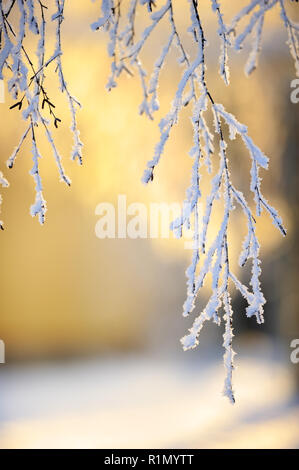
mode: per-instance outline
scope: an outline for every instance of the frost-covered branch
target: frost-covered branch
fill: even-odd
[[[298,41],[299,25],[293,22],[289,17],[285,8],[286,0],[251,0],[247,6],[243,7],[233,19],[230,25],[227,29],[227,33],[235,35],[234,44],[235,50],[241,50],[247,39],[252,35],[254,36],[252,45],[252,49],[245,67],[245,72],[248,76],[257,67],[258,61],[258,56],[261,50],[262,35],[265,16],[268,12],[276,7],[280,8],[280,15],[287,32],[288,38],[287,42],[289,46],[291,54],[294,60],[296,73],[299,77],[299,46]],[[239,23],[244,17],[248,17],[248,22],[241,32],[238,31]]]
[[[38,138],[39,127],[44,132],[52,150],[59,171],[60,179],[70,185],[70,179],[66,176],[58,150],[54,141],[53,127],[57,128],[61,120],[56,113],[56,108],[47,91],[47,80],[46,71],[56,65],[55,71],[58,76],[61,92],[65,93],[69,104],[71,115],[71,128],[74,138],[74,147],[72,153],[72,158],[82,162],[81,150],[82,144],[79,137],[79,131],[77,127],[76,112],[79,103],[70,93],[64,77],[62,63],[61,26],[63,19],[65,0],[54,0],[52,7],[56,6],[56,12],[49,18],[48,7],[39,0],[16,0],[11,2],[5,10],[1,1],[0,10],[1,47],[0,60],[0,78],[7,80],[8,89],[15,103],[11,106],[11,110],[21,111],[21,116],[27,123],[26,128],[18,144],[7,161],[8,168],[12,168],[25,140],[31,137],[31,147],[34,164],[31,173],[34,177],[36,185],[36,199],[30,210],[32,216],[38,215],[40,223],[44,223],[46,208],[46,204],[43,198],[41,178],[38,168],[38,161],[41,156],[39,149]],[[47,32],[47,26],[50,21],[56,22],[56,44],[54,52],[49,58],[45,57],[48,37]],[[24,39],[30,35],[38,37],[38,45],[35,54],[24,45]],[[11,20],[13,12],[15,18],[19,18],[17,22]]]
[[[173,128],[178,122],[181,111],[187,105],[192,105],[193,146],[190,152],[193,162],[190,187],[187,189],[182,214],[170,224],[176,236],[181,238],[184,228],[193,227],[193,253],[191,263],[186,272],[187,280],[187,298],[184,305],[183,316],[189,316],[195,307],[197,297],[207,278],[211,276],[211,294],[205,308],[195,319],[189,333],[181,340],[184,350],[197,347],[199,334],[206,321],[211,320],[220,325],[223,319],[225,327],[223,345],[225,349],[224,360],[226,371],[224,394],[234,403],[232,379],[234,352],[232,347],[233,333],[233,312],[231,304],[231,287],[235,286],[248,303],[246,313],[248,317],[255,316],[258,323],[263,323],[263,307],[265,303],[259,280],[261,272],[259,253],[260,248],[256,233],[256,221],[249,203],[242,192],[231,181],[229,158],[229,142],[224,139],[224,127],[228,128],[229,141],[239,137],[246,146],[251,161],[250,188],[254,196],[257,217],[265,210],[270,216],[275,226],[285,235],[286,231],[276,210],[270,206],[262,193],[259,172],[260,168],[268,169],[268,159],[250,137],[246,126],[242,124],[220,104],[216,104],[206,81],[206,40],[200,12],[206,6],[197,0],[186,0],[186,8],[189,3],[190,19],[187,32],[193,37],[193,50],[186,49],[183,33],[178,30],[175,19],[175,2],[171,0],[162,1],[154,10],[154,2],[142,0],[132,0],[126,10],[122,3],[111,0],[102,0],[102,17],[91,26],[94,30],[103,27],[109,35],[108,53],[112,57],[111,74],[107,86],[109,90],[116,86],[119,75],[124,71],[133,76],[132,67],[140,77],[143,99],[139,111],[152,119],[159,106],[158,92],[161,69],[165,66],[171,49],[175,47],[179,53],[178,60],[183,69],[169,112],[159,123],[160,138],[155,148],[153,157],[147,164],[142,180],[145,184],[153,180],[155,172]],[[262,38],[264,19],[268,11],[277,6],[287,30],[290,49],[298,71],[298,26],[288,18],[283,0],[251,0],[232,20],[229,27],[225,23],[220,0],[209,0],[218,24],[218,34],[220,38],[220,76],[229,85],[228,51],[230,47],[240,50],[249,38],[253,34],[252,48],[244,71],[249,74],[257,67]],[[247,231],[239,261],[241,268],[251,259],[251,278],[247,287],[231,271],[228,234],[231,214],[237,206],[241,208],[247,223]],[[162,20],[169,33],[163,44],[148,79],[142,63],[143,46],[151,39]],[[146,4],[149,15],[149,23],[137,39],[135,34],[136,11]],[[209,193],[205,197],[203,215],[200,220],[199,207],[202,196],[201,182],[206,168],[209,174],[214,172]],[[222,202],[222,216],[217,220],[218,228],[215,238],[209,242],[208,232],[217,200]],[[207,117],[210,110],[214,117],[214,130],[209,128]],[[246,17],[247,23],[243,30],[239,30],[240,21]],[[127,17],[125,28],[121,26],[121,16]],[[217,160],[214,148],[219,148]]]

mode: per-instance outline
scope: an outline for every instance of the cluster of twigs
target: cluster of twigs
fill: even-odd
[[[54,64],[58,80],[60,91],[66,95],[69,104],[71,115],[71,128],[74,138],[72,157],[82,163],[81,149],[82,145],[79,136],[76,119],[76,108],[81,105],[70,93],[64,77],[61,59],[62,54],[61,33],[61,27],[64,17],[65,0],[55,0],[52,6],[56,8],[55,13],[49,18],[48,7],[40,0],[10,0],[5,7],[1,1],[0,12],[1,50],[0,57],[0,79],[6,78],[9,92],[15,101],[11,108],[22,112],[22,117],[26,122],[26,128],[13,152],[7,162],[8,168],[12,168],[26,138],[30,138],[33,162],[31,173],[35,181],[36,198],[30,210],[32,216],[38,216],[40,223],[44,224],[46,209],[46,202],[43,196],[42,182],[39,167],[39,161],[41,154],[39,150],[37,131],[39,126],[43,129],[51,147],[59,171],[60,179],[68,185],[71,183],[63,168],[62,159],[55,143],[52,126],[57,128],[61,120],[57,115],[55,105],[49,96],[46,88],[47,84],[46,69]],[[49,58],[44,57],[47,39],[47,25],[51,21],[56,23],[56,42],[55,49]],[[38,36],[38,43],[35,54],[25,46],[25,38],[30,35]],[[6,180],[0,180],[2,184],[8,184]]]

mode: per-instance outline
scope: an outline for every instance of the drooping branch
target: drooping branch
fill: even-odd
[[[61,41],[61,27],[63,19],[65,0],[55,0],[56,13],[49,19],[48,7],[39,0],[17,0],[11,2],[5,12],[1,1],[0,14],[1,42],[0,65],[0,79],[6,70],[8,89],[12,97],[16,102],[11,106],[12,110],[20,111],[22,117],[28,124],[18,144],[7,161],[8,169],[13,167],[17,156],[27,138],[31,137],[31,146],[34,165],[31,171],[36,183],[36,199],[30,210],[32,216],[38,215],[40,223],[44,224],[46,209],[46,203],[42,195],[42,187],[41,176],[38,169],[38,159],[42,157],[39,149],[37,131],[39,127],[44,131],[51,148],[59,171],[60,179],[70,185],[70,180],[65,173],[60,155],[54,140],[53,127],[57,128],[61,120],[56,113],[56,108],[47,91],[47,80],[46,71],[55,63],[61,92],[65,93],[69,104],[71,115],[71,128],[74,138],[74,145],[71,157],[82,163],[81,147],[82,147],[77,126],[76,115],[77,107],[81,105],[70,93],[64,77],[61,57],[63,53]],[[56,46],[52,55],[46,60],[45,53],[47,42],[47,25],[49,21],[56,21]],[[38,46],[34,54],[24,46],[24,38],[31,35],[38,37]],[[19,16],[19,23],[15,26],[11,20],[12,13],[15,9]]]
[[[199,334],[206,320],[213,320],[218,326],[221,322],[220,308],[223,308],[225,328],[223,345],[225,349],[224,360],[226,372],[224,394],[234,403],[232,377],[234,352],[232,348],[233,330],[233,313],[231,305],[231,283],[242,294],[248,303],[246,313],[248,317],[255,316],[258,323],[262,323],[265,299],[262,293],[259,279],[261,272],[259,254],[260,248],[256,233],[256,220],[243,192],[232,183],[229,166],[229,146],[224,137],[224,126],[228,127],[230,141],[239,136],[247,148],[251,161],[250,188],[254,195],[257,216],[266,210],[281,233],[286,234],[282,221],[275,209],[271,207],[262,193],[259,169],[268,167],[268,159],[248,135],[247,127],[241,123],[220,104],[215,103],[206,81],[205,37],[199,9],[206,8],[199,0],[188,0],[190,11],[190,22],[187,30],[193,37],[193,50],[187,52],[183,38],[176,26],[174,12],[175,2],[168,0],[154,10],[154,2],[140,0],[140,8],[147,3],[150,23],[143,31],[139,38],[135,38],[137,1],[131,1],[127,14],[128,22],[123,32],[120,26],[121,4],[108,0],[102,2],[102,17],[92,25],[93,29],[105,28],[109,35],[108,51],[112,59],[112,72],[108,84],[109,90],[117,85],[116,80],[123,71],[133,74],[130,69],[135,68],[141,79],[143,98],[139,111],[152,119],[154,113],[159,107],[158,91],[161,68],[167,65],[167,57],[175,45],[180,54],[178,59],[183,69],[169,112],[159,123],[160,138],[155,148],[153,158],[148,162],[142,180],[145,184],[152,181],[173,127],[177,124],[182,108],[192,103],[193,109],[192,119],[194,142],[190,154],[194,161],[192,169],[191,184],[187,191],[181,215],[170,225],[176,236],[182,236],[183,228],[193,227],[193,253],[191,263],[186,272],[187,280],[187,296],[182,315],[187,316],[192,313],[198,295],[210,272],[212,280],[211,295],[204,309],[196,318],[188,334],[181,339],[184,349],[194,348],[198,343]],[[239,51],[250,35],[254,34],[252,49],[245,68],[247,74],[251,73],[257,66],[261,43],[265,14],[277,5],[281,7],[281,15],[288,33],[291,52],[298,70],[298,47],[297,38],[298,26],[288,18],[283,0],[253,0],[234,17],[230,26],[226,26],[219,1],[211,0],[211,7],[216,16],[221,43],[220,58],[220,74],[225,83],[229,85],[228,48],[233,47]],[[235,202],[243,211],[248,228],[239,262],[241,268],[250,258],[252,263],[250,289],[241,282],[231,270],[228,236],[231,212],[235,209]],[[147,74],[142,65],[142,54],[145,43],[149,40],[162,20],[168,25],[169,33],[156,60],[147,85],[146,78]],[[218,169],[212,179],[210,191],[205,200],[203,218],[199,220],[199,204],[202,198],[201,182],[205,165],[210,173],[216,164],[214,143],[219,147]],[[220,199],[223,205],[223,215],[218,221],[218,229],[215,237],[209,244],[208,233],[215,202]],[[210,109],[214,115],[214,132],[208,127],[206,115]],[[248,23],[242,32],[238,31],[240,20],[248,16]]]

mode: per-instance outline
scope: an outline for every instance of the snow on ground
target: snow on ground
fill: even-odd
[[[0,372],[0,448],[226,448],[299,448],[299,404],[295,397],[292,378],[287,366],[277,361],[250,356],[239,359],[235,375],[236,405],[232,406],[221,394],[224,372],[221,362],[212,360],[171,359],[155,357],[130,356],[118,358],[97,358],[84,361],[21,366],[5,366]]]

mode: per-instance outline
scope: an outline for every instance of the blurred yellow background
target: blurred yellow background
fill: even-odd
[[[175,446],[260,446],[285,447],[298,445],[298,405],[290,411],[289,404],[296,400],[296,384],[299,366],[289,363],[289,344],[298,332],[297,254],[298,218],[297,163],[298,141],[298,106],[290,102],[290,83],[295,75],[278,12],[267,17],[259,68],[247,79],[242,71],[249,51],[230,55],[231,85],[226,88],[218,74],[219,40],[215,39],[216,21],[208,5],[202,13],[209,45],[207,49],[208,81],[216,102],[220,102],[249,128],[249,133],[270,159],[270,170],[262,173],[264,194],[279,211],[288,229],[287,239],[282,239],[267,216],[258,221],[258,234],[262,246],[263,270],[262,283],[268,302],[265,307],[265,325],[255,328],[254,320],[245,318],[245,306],[240,298],[235,298],[235,326],[237,358],[236,385],[238,405],[229,408],[220,395],[223,373],[221,366],[221,333],[214,324],[202,332],[202,341],[197,351],[182,353],[179,341],[193,321],[180,318],[185,294],[185,271],[192,254],[176,239],[100,240],[95,235],[96,207],[101,202],[117,203],[118,195],[127,195],[127,203],[182,202],[189,183],[192,160],[188,155],[193,140],[188,108],[184,111],[179,125],[174,129],[152,184],[143,187],[140,178],[159,136],[157,123],[169,108],[181,72],[174,53],[161,75],[160,98],[161,106],[154,123],[136,113],[143,96],[136,78],[122,76],[116,89],[108,93],[105,88],[110,69],[104,33],[92,32],[89,25],[100,16],[99,3],[77,1],[67,2],[63,26],[63,65],[70,89],[83,105],[77,116],[83,144],[83,168],[68,159],[73,139],[69,131],[70,118],[65,98],[57,92],[58,83],[51,64],[47,70],[49,94],[63,123],[54,132],[67,174],[73,179],[70,189],[61,182],[48,144],[40,134],[42,158],[40,168],[48,210],[44,227],[28,214],[34,199],[34,180],[29,174],[32,164],[30,145],[26,142],[12,171],[6,168],[5,163],[26,126],[15,109],[9,111],[10,100],[1,105],[2,123],[0,129],[1,169],[11,186],[3,191],[2,217],[6,230],[1,234],[0,253],[2,263],[0,333],[6,347],[6,364],[0,367],[0,397],[3,389],[3,405],[0,409],[0,446],[94,446],[98,447]],[[234,182],[248,194],[249,157],[245,148],[239,142],[231,146],[230,159]],[[235,265],[246,226],[239,212],[234,215],[230,242]],[[73,385],[83,402],[93,396],[91,410],[74,415],[81,408],[75,398],[72,408],[66,412],[63,405]],[[162,28],[144,55],[144,62],[150,69],[167,32]],[[136,431],[141,422],[137,418],[130,423],[131,415],[142,416],[149,426],[143,441]],[[186,20],[184,2],[176,1],[176,13],[182,29]],[[231,18],[241,2],[223,2],[224,13]],[[160,409],[167,425],[154,439]],[[49,387],[58,400],[53,400],[50,417],[43,417],[50,396]],[[141,405],[127,400],[131,391],[144,399]],[[115,387],[123,392],[109,401],[107,397]],[[263,414],[269,400],[276,412]],[[54,40],[50,33],[48,56],[52,51]],[[176,422],[166,421],[177,411],[179,416]],[[199,309],[207,296],[205,291],[199,301]],[[298,8],[293,6],[295,18],[299,19]],[[146,19],[140,14],[140,29]],[[118,434],[117,419],[123,420]],[[65,430],[55,437],[58,426]],[[151,405],[154,399],[155,405],[151,418]],[[42,365],[55,360],[54,366]],[[98,392],[98,402],[91,389]],[[107,434],[102,429],[109,422]],[[175,395],[169,405],[168,396]]]

